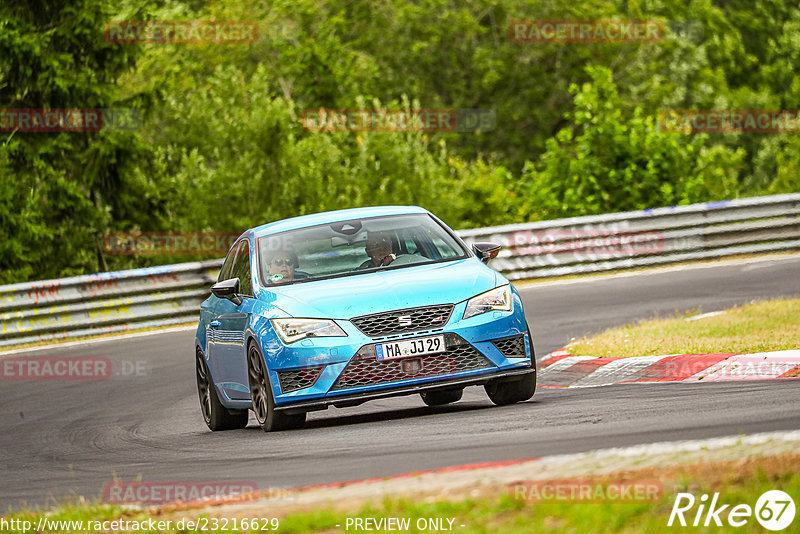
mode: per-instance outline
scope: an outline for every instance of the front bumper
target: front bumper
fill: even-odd
[[[411,395],[433,390],[461,388],[469,386],[484,385],[491,381],[517,380],[536,373],[536,367],[532,367],[500,371],[492,371],[478,376],[474,376],[433,381],[427,384],[407,385],[394,386],[373,391],[354,393],[316,400],[311,400],[284,406],[276,406],[276,410],[283,411],[289,414],[306,412],[326,409],[332,405],[340,408],[358,405],[371,400],[399,396]]]
[[[398,368],[403,360],[376,363],[374,346],[384,341],[367,337],[348,321],[337,321],[347,334],[348,338],[328,338],[308,339],[274,350],[266,350],[276,409],[303,411],[322,409],[330,405],[342,406],[364,402],[370,399],[418,393],[430,389],[484,384],[493,379],[515,378],[535,371],[533,350],[521,304],[518,299],[510,312],[490,312],[462,320],[465,303],[456,304],[448,323],[439,329],[402,335],[403,340],[442,334],[446,337],[447,352],[422,361],[423,368],[434,368],[432,373],[425,372],[401,373]],[[500,350],[497,341],[519,338],[524,346],[521,351]],[[450,349],[456,350],[459,354],[451,354]],[[358,366],[357,372],[352,372],[354,366]]]

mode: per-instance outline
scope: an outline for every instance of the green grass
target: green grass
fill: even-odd
[[[781,489],[798,500],[800,496],[800,456],[794,454],[718,464],[706,464],[653,471],[629,472],[628,480],[660,478],[664,481],[664,494],[660,500],[629,503],[611,502],[588,503],[566,502],[530,502],[516,499],[507,491],[479,498],[431,502],[391,498],[348,511],[312,507],[305,513],[293,513],[280,519],[278,531],[285,534],[355,532],[353,528],[345,530],[348,518],[408,518],[411,526],[408,532],[419,532],[415,526],[418,519],[427,518],[454,519],[453,532],[468,534],[480,533],[538,532],[601,533],[674,532],[677,527],[682,532],[717,532],[731,530],[731,526],[701,528],[666,526],[678,491],[688,491],[698,498],[703,494],[720,493],[719,504],[737,505],[747,504],[753,507],[761,494],[768,490]],[[126,512],[116,506],[63,506],[49,514],[51,520],[114,519],[122,516],[129,520],[148,520],[148,512]],[[752,516],[746,526],[734,530],[745,533],[764,531]],[[38,521],[39,513],[13,514],[11,518]],[[796,531],[800,520],[798,516],[787,532]],[[697,509],[696,505],[686,516],[690,524]],[[169,517],[175,522],[180,516],[162,514],[156,519]],[[11,529],[4,532],[23,534],[22,530]],[[170,533],[196,531],[192,530],[169,530]],[[260,517],[270,516],[267,507]],[[727,516],[725,511],[720,516],[724,523]],[[160,532],[155,529],[136,532]]]
[[[610,329],[598,335],[582,339],[570,344],[569,349],[573,354],[607,357],[623,357],[675,354],[725,353],[749,353],[795,349],[800,348],[800,299],[783,299],[759,302],[728,310],[724,314],[687,321],[692,316],[699,315],[699,311],[688,313],[682,317],[650,320],[631,325]]]
[[[658,502],[618,503],[614,502],[586,503],[559,502],[555,503],[531,503],[505,495],[494,498],[465,500],[454,502],[421,503],[402,500],[388,500],[377,507],[365,507],[355,514],[347,514],[330,510],[314,514],[312,521],[292,516],[281,522],[281,532],[292,533],[343,532],[344,528],[330,527],[337,524],[344,526],[347,517],[402,517],[410,519],[412,527],[408,532],[420,532],[413,526],[419,518],[454,518],[453,531],[466,534],[479,533],[547,532],[558,533],[669,533],[678,529],[684,532],[719,532],[732,527],[684,528],[674,525],[668,528],[667,523],[675,498],[673,493],[668,493]],[[692,482],[691,492],[698,498],[704,493],[720,492],[720,503],[743,504],[754,506],[759,495],[768,490],[781,489],[794,496],[800,496],[800,473],[790,473],[778,481],[761,473],[752,479],[738,485],[721,488]],[[746,526],[735,530],[739,532],[765,532],[754,518]],[[684,516],[692,522],[697,506]],[[794,523],[800,524],[800,517]]]

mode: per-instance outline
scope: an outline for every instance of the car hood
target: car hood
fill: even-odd
[[[474,259],[470,258],[449,262],[404,268],[297,284],[285,287],[265,290],[262,298],[292,316],[344,319],[385,311],[445,303],[457,303],[489,290],[505,281],[497,272]]]

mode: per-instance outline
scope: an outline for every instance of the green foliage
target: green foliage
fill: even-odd
[[[780,0],[551,0],[438,0],[377,2],[344,0],[207,1],[13,0],[0,4],[0,108],[125,108],[139,110],[144,121],[140,130],[85,133],[3,132],[0,142],[0,284],[195,258],[108,256],[101,248],[107,231],[237,231],[275,219],[331,209],[381,204],[419,204],[461,228],[800,190],[800,145],[795,134],[771,135],[736,134],[689,135],[664,132],[658,128],[658,113],[671,109],[800,109],[800,13],[795,2]],[[496,128],[478,133],[362,132],[310,132],[299,122],[304,110],[322,108],[459,108],[493,110]],[[659,19],[670,30],[655,43],[520,43],[509,40],[509,23],[522,19],[614,19]],[[105,41],[101,29],[110,20],[250,20],[259,24],[259,40],[250,44],[116,44]]]
[[[505,175],[500,170],[481,162],[470,165],[449,156],[444,141],[430,148],[428,135],[420,132],[313,132],[303,129],[294,101],[271,95],[269,73],[262,65],[249,77],[236,66],[219,66],[213,74],[192,90],[176,92],[165,107],[160,126],[154,133],[153,141],[158,147],[158,164],[179,183],[187,186],[170,204],[169,212],[174,219],[181,221],[181,230],[212,230],[241,231],[254,225],[289,216],[359,206],[394,204],[416,204],[429,207],[445,219],[458,224],[463,221],[485,223],[491,220],[483,211],[482,198],[462,195],[464,191],[485,192],[489,196],[503,190]],[[419,107],[418,103],[392,103],[387,106],[376,100],[369,102],[359,98],[355,106],[361,109],[390,107],[410,110]]]
[[[660,130],[657,117],[645,115],[640,106],[634,109],[630,118],[626,119],[621,111],[618,92],[610,70],[604,67],[588,67],[587,71],[592,81],[581,86],[574,85],[569,89],[575,96],[575,109],[566,116],[575,127],[562,129],[548,144],[539,166],[530,162],[523,173],[522,182],[527,186],[526,199],[521,214],[524,219],[543,219],[642,209],[654,206],[669,206],[730,197],[736,193],[736,170],[743,156],[743,152],[734,152],[722,146],[707,148],[705,135],[689,136]]]
[[[149,201],[151,195],[163,194],[156,177],[134,172],[138,168],[146,168],[148,146],[143,144],[137,133],[116,131],[44,133],[43,132],[4,132],[0,161],[0,251],[0,283],[76,274],[105,267],[99,247],[103,234],[111,225],[131,218],[143,221],[157,217],[157,205]],[[136,51],[115,46],[102,40],[102,26],[111,15],[111,4],[100,0],[76,0],[71,2],[4,3],[0,10],[0,108],[102,109],[137,105],[135,97],[129,95],[123,102],[116,80],[124,72],[133,67]]]

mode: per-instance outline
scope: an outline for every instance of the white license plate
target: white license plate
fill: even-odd
[[[398,341],[379,344],[375,346],[378,361],[393,359],[427,355],[444,352],[446,349],[443,335]]]

